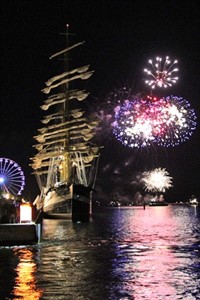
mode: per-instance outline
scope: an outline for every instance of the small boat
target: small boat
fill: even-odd
[[[40,190],[40,194],[36,197],[34,204],[40,212],[42,210],[43,216],[54,218],[71,218],[73,222],[88,222],[90,217],[91,211],[92,194],[94,189],[98,166],[99,156],[99,146],[94,143],[93,138],[95,134],[95,129],[99,122],[94,116],[88,116],[83,109],[84,105],[79,104],[88,97],[89,93],[84,89],[78,89],[82,85],[81,81],[85,81],[92,76],[94,71],[89,70],[90,66],[86,65],[79,67],[69,68],[69,52],[83,45],[85,42],[79,42],[75,44],[69,45],[68,40],[69,35],[67,26],[66,34],[67,43],[66,48],[52,55],[50,59],[58,58],[64,62],[64,72],[51,78],[46,83],[46,87],[41,91],[45,94],[50,94],[40,109],[48,112],[41,122],[46,126],[37,130],[40,133],[34,137],[37,142],[34,146],[38,152],[31,160],[31,167],[33,168]],[[77,82],[81,83],[77,87]]]
[[[191,198],[190,198],[188,203],[186,203],[190,206],[199,206],[199,203],[197,198],[193,195],[192,194]]]
[[[149,201],[149,206],[167,206],[168,204],[169,203],[165,202],[163,195],[158,196],[160,197],[156,196]]]
[[[150,201],[149,204],[149,206],[168,206],[168,203],[164,201]]]

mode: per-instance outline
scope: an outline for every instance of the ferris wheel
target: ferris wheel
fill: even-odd
[[[20,195],[24,188],[25,182],[25,177],[23,172],[20,166],[14,161],[10,159],[6,158],[0,158],[0,190],[5,193],[8,193],[14,195]]]

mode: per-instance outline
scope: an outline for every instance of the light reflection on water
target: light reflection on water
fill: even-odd
[[[144,210],[140,207],[116,208],[103,210],[93,216],[93,220],[88,224],[73,224],[69,221],[59,220],[44,220],[43,233],[43,241],[36,246],[24,247],[0,248],[0,299],[53,300],[92,300],[124,300],[131,299],[140,300],[144,299],[153,300],[200,299],[200,209],[186,206],[168,206],[166,207],[148,207]]]
[[[15,280],[15,284],[12,292],[14,296],[15,295],[16,299],[27,299],[27,294],[29,300],[35,300],[40,299],[41,294],[42,296],[42,291],[38,288],[36,286],[35,274],[36,272],[36,265],[34,261],[33,260],[33,252],[28,249],[22,249],[19,251],[17,251],[17,256],[18,256],[20,260],[15,270],[17,275]]]

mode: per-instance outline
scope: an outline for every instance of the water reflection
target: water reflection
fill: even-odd
[[[33,253],[32,251],[28,249],[22,248],[21,250],[17,249],[13,252],[18,256],[20,260],[15,270],[17,275],[15,281],[15,282],[14,288],[12,294],[14,298],[11,299],[38,300],[39,300],[42,294],[42,290],[36,286],[36,280],[35,276],[36,270],[36,264],[33,259]]]
[[[187,300],[200,299],[200,243],[199,239],[200,233],[200,209],[185,207],[167,206],[169,207],[147,207],[143,211],[143,207],[135,208],[114,208],[103,210],[94,215],[93,221],[88,224],[73,224],[69,221],[63,220],[44,220],[43,241],[38,245],[31,247],[0,249],[0,276],[7,270],[8,276],[0,277],[0,299],[52,300],[132,300],[175,300],[182,299]]]
[[[132,242],[133,240],[133,246],[129,247],[133,250],[137,248],[137,252],[133,254],[132,250],[128,252],[127,261],[124,265],[127,274],[124,279],[125,284],[124,287],[132,296],[136,295],[136,299],[176,299],[176,295],[177,293],[175,288],[172,284],[173,280],[172,274],[170,274],[179,262],[175,257],[173,252],[169,245],[174,242],[177,223],[175,219],[168,218],[170,211],[166,209],[162,210],[161,207],[156,208],[151,211],[149,210],[143,218],[135,218],[129,222],[131,222],[129,230],[133,233]],[[135,228],[137,228],[137,238],[135,235]]]
[[[166,208],[160,207],[155,207],[143,212],[143,216],[138,210],[132,217],[132,214],[127,214],[131,217],[127,218],[127,228],[123,235],[123,239],[120,243],[117,249],[116,254],[118,258],[123,257],[123,259],[115,259],[114,269],[113,271],[123,282],[123,288],[129,297],[135,297],[129,299],[168,299],[172,300],[179,299],[198,299],[199,291],[199,273],[196,268],[191,268],[191,263],[199,260],[198,256],[199,248],[195,248],[196,237],[190,233],[194,228],[194,220],[188,218],[189,210],[176,211],[170,207]]]

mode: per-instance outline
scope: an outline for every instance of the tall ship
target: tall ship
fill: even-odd
[[[91,210],[92,194],[94,190],[98,167],[99,155],[99,146],[92,141],[95,134],[95,129],[98,124],[98,120],[86,113],[83,102],[89,96],[89,92],[84,89],[76,87],[82,86],[84,81],[90,78],[94,74],[89,65],[74,67],[71,69],[69,65],[69,55],[74,49],[82,46],[85,42],[79,42],[72,45],[68,44],[68,28],[67,26],[66,39],[67,43],[66,48],[52,55],[50,59],[56,59],[62,61],[64,65],[61,73],[51,78],[46,82],[46,87],[41,91],[47,96],[41,108],[46,113],[41,121],[44,126],[38,130],[38,135],[33,137],[37,142],[34,146],[37,152],[31,160],[31,166],[34,171],[40,191],[34,202],[37,209],[47,217],[61,218],[70,216],[73,222],[79,221],[84,222],[89,221]]]

